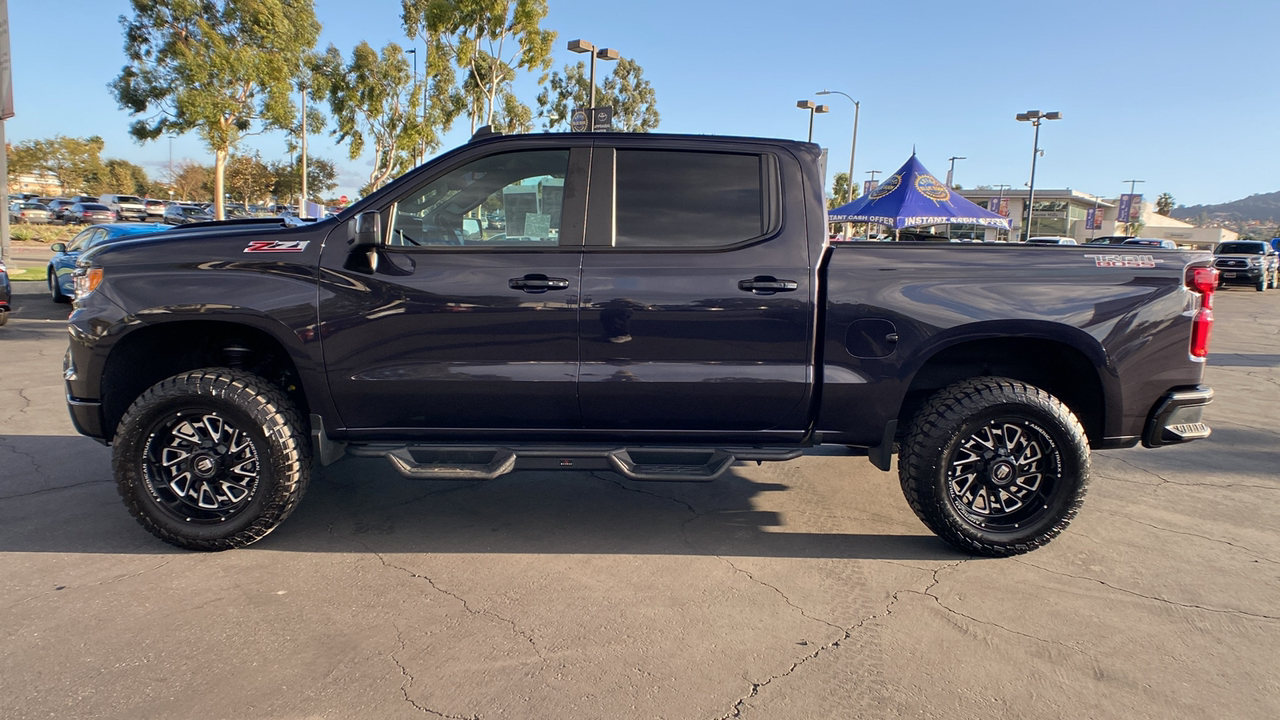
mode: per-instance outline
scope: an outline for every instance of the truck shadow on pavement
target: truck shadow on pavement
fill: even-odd
[[[316,472],[301,505],[276,531],[244,552],[266,551],[316,553],[427,553],[729,556],[951,560],[965,557],[928,532],[902,505],[890,511],[860,508],[858,498],[867,492],[851,480],[838,507],[781,483],[752,480],[735,469],[711,483],[634,483],[608,472],[517,472],[486,482],[423,482],[403,479],[381,460],[349,458]],[[156,539],[136,524],[118,497],[111,472],[110,450],[81,437],[0,436],[0,461],[8,470],[0,480],[0,552],[162,554],[183,552]],[[800,472],[783,472],[789,477],[806,482]]]
[[[424,482],[403,480],[377,460],[350,459],[322,471],[301,506],[262,546],[273,550],[313,552],[335,546],[378,553],[662,554],[816,558],[854,558],[948,560],[963,557],[919,525],[918,535],[895,534],[897,518],[857,517],[856,502],[842,512],[809,504],[786,513],[761,509],[760,495],[771,494],[768,505],[792,506],[797,499],[778,496],[792,491],[786,484],[756,481],[732,471],[711,483],[636,483],[609,472],[518,472],[487,482]]]

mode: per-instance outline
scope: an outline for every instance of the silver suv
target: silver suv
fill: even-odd
[[[1214,251],[1215,258],[1214,265],[1220,272],[1220,285],[1233,284],[1243,284],[1252,285],[1259,292],[1280,287],[1280,257],[1270,245],[1261,241],[1241,240],[1220,243]]]

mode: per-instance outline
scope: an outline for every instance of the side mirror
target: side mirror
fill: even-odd
[[[55,243],[50,246],[51,251],[55,253],[61,254],[66,252],[66,247],[65,243],[58,242],[60,243]]]
[[[382,245],[381,231],[381,218],[379,213],[375,211],[367,211],[362,213],[355,219],[353,235],[350,241],[352,252],[366,252],[375,250]]]
[[[377,211],[366,211],[356,217],[349,242],[350,248],[344,266],[348,270],[370,274],[377,272],[378,262],[378,250],[382,244],[381,233],[381,217]]]

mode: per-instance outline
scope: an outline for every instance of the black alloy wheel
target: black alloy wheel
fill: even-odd
[[[196,523],[222,523],[246,508],[260,487],[262,451],[246,431],[224,417],[216,410],[202,408],[183,410],[157,418],[152,424],[145,446],[143,464],[147,487],[155,503],[178,519]]]
[[[178,374],[151,387],[134,401],[119,424],[114,440],[113,462],[118,489],[130,512],[145,529],[168,543],[193,550],[222,550],[247,546],[272,532],[299,504],[310,477],[310,445],[306,423],[286,395],[262,377],[230,368],[207,368]]]
[[[936,393],[917,414],[904,437],[899,454],[899,478],[905,495],[914,512],[932,531],[962,551],[989,556],[1010,556],[1040,547],[1061,533],[1074,517],[1082,501],[1089,477],[1090,457],[1086,435],[1078,419],[1064,404],[1040,388],[1008,378],[982,377],[958,383]]]
[[[948,500],[961,516],[976,527],[993,532],[1009,532],[1037,521],[1049,511],[1048,500],[1061,480],[1061,467],[1054,440],[1044,428],[1022,417],[1008,416],[991,419],[953,445],[947,459],[947,486]]]

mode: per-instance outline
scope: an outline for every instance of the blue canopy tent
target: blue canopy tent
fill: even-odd
[[[1011,228],[1009,219],[996,213],[991,212],[956,194],[928,172],[913,153],[905,164],[867,195],[829,212],[829,222],[875,223],[898,229],[909,227],[943,224],[972,224],[1007,229]]]

